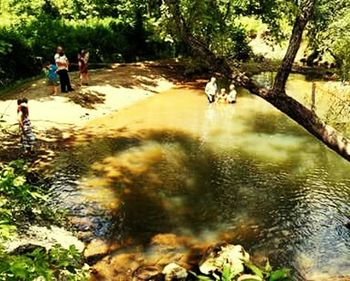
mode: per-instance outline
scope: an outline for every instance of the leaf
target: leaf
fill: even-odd
[[[236,280],[239,281],[263,281],[263,279],[258,276],[249,274],[245,274],[241,276]]]
[[[192,271],[190,271],[188,272],[197,278],[197,280],[206,281],[212,281],[212,279],[210,277],[202,275],[198,275],[194,272]]]
[[[25,177],[23,176],[18,176],[13,180],[13,184],[15,187],[19,187],[23,185],[26,181]]]
[[[29,192],[31,196],[35,199],[40,199],[44,201],[47,201],[48,200],[48,196],[46,195],[44,195],[38,192]]]
[[[290,269],[283,268],[272,272],[268,280],[271,281],[281,281],[286,279],[290,277]]]
[[[28,275],[28,264],[23,260],[15,260],[14,262],[10,264],[10,270],[14,275],[16,277],[21,278],[25,280]]]
[[[245,261],[244,263],[246,267],[250,269],[251,271],[262,279],[263,279],[264,275],[262,274],[264,274],[263,270],[262,270],[252,263],[248,261]]]
[[[226,266],[225,266],[222,273],[222,277],[221,280],[224,281],[231,281],[234,276],[234,272],[232,271],[230,267]]]
[[[267,272],[271,272],[272,270],[272,268],[270,264],[269,259],[267,259],[265,267],[265,271]]]

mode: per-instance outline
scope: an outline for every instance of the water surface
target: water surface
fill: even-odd
[[[66,199],[76,205],[80,202],[93,202],[102,209],[112,210],[112,214],[102,226],[112,231],[111,237],[119,242],[128,241],[132,245],[147,245],[157,233],[171,233],[193,237],[202,241],[211,242],[226,239],[233,243],[241,244],[254,255],[268,256],[273,266],[285,266],[293,268],[299,279],[315,272],[323,272],[331,275],[350,274],[350,231],[343,226],[350,214],[350,165],[323,145],[292,121],[261,99],[240,90],[237,103],[233,105],[208,105],[202,91],[183,87],[154,97],[92,124],[101,128],[101,132],[90,135],[89,141],[78,144],[71,151],[63,153],[57,164],[59,175],[74,176],[75,184]],[[295,76],[288,88],[293,91],[298,88],[296,83],[306,84]],[[103,131],[109,132],[107,138]]]

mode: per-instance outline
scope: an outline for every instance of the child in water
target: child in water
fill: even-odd
[[[225,88],[221,88],[220,92],[217,97],[216,103],[225,103],[226,101],[226,97],[227,95],[226,90]]]
[[[230,91],[227,97],[227,102],[231,104],[232,104],[236,102],[236,99],[237,93],[235,89],[235,85],[233,84],[231,84],[229,88],[230,90]]]
[[[48,81],[47,81],[49,86],[51,87],[51,93],[52,95],[56,95],[58,91],[58,76],[57,72],[58,68],[55,62],[52,60],[47,66],[48,72],[47,77]]]

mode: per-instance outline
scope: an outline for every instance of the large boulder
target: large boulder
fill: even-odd
[[[244,250],[242,246],[238,245],[233,245],[225,243],[222,243],[208,249],[202,259],[199,266],[200,272],[206,275],[210,275],[214,273],[219,274],[223,272],[225,268],[230,268],[233,276],[236,276],[244,272],[244,262],[248,262],[250,258],[248,253]]]

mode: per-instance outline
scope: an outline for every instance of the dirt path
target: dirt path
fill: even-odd
[[[68,94],[59,94],[55,96],[50,95],[45,79],[40,79],[4,95],[0,96],[0,130],[0,142],[2,148],[0,152],[0,162],[18,158],[20,154],[18,142],[18,130],[16,117],[17,99],[25,97],[29,99],[30,118],[37,138],[37,154],[34,160],[38,162],[51,160],[55,154],[57,147],[72,140],[76,132],[94,119],[122,109],[147,98],[172,88],[176,83],[176,72],[171,66],[154,63],[139,63],[135,64],[117,64],[107,69],[94,70],[90,72],[91,79],[90,86],[78,87],[78,73],[70,74],[75,91]]]

